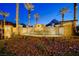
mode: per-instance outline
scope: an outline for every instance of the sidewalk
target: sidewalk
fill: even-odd
[[[25,34],[25,36],[29,36],[40,37],[62,37],[62,35],[35,35],[31,34],[33,35],[29,34]]]

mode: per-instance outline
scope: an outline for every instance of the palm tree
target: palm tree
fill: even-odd
[[[33,10],[34,6],[30,3],[25,3],[25,5],[24,3],[25,7],[28,11],[28,24],[27,31],[29,35],[29,30],[30,22],[31,10]],[[26,24],[26,26],[27,26],[27,25]]]
[[[78,8],[77,3],[74,3],[74,17],[73,28],[74,34],[76,31],[76,26],[77,14],[77,6]]]
[[[35,19],[36,21],[36,25],[38,22],[39,14],[37,12],[36,14],[34,14]]]
[[[77,10],[77,3],[74,3],[74,20],[76,20],[76,16]]]
[[[3,28],[2,21],[0,23],[1,27],[0,31],[1,29],[0,33],[1,31],[0,35],[2,40],[3,34]]]
[[[64,20],[64,15],[68,10],[68,8],[62,8],[60,11],[60,12],[62,16],[62,23]]]
[[[5,27],[6,17],[10,14],[6,13],[8,12],[0,11],[0,15],[2,15],[4,19],[4,40],[5,38]]]
[[[19,5],[20,4],[16,3],[16,24],[17,34],[18,36],[19,32],[18,22],[19,10]]]
[[[30,18],[31,10],[33,10],[34,6],[30,3],[26,3],[24,4],[26,8],[28,11],[28,28],[30,25]]]

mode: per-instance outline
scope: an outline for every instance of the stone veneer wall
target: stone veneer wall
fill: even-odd
[[[73,32],[72,22],[67,22],[66,24],[65,22],[61,28],[60,25],[53,27],[45,27],[45,26],[40,24],[37,26],[33,27],[29,27],[25,28],[21,27],[19,29],[19,34],[21,35],[25,35],[29,34],[30,35],[35,34],[33,35],[37,34],[50,35],[57,35],[68,36],[72,36]],[[11,37],[11,34],[16,34],[17,30],[16,27],[13,27],[13,28],[10,26],[6,28],[8,28],[6,31],[6,36]],[[38,26],[39,26],[39,27],[38,28]],[[8,35],[7,36],[7,34],[8,34]]]

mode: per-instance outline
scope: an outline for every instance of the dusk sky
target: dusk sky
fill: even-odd
[[[61,15],[59,11],[61,9],[65,7],[68,8],[68,12],[66,12],[64,19],[67,20],[73,20],[74,11],[73,4],[74,3],[33,3],[34,7],[34,10],[31,11],[31,25],[34,25],[35,23],[35,21],[34,14],[37,13],[39,14],[39,19],[38,23],[41,24],[45,24],[49,23],[52,19],[57,19],[55,20],[61,21]],[[15,13],[16,15],[16,4],[14,3],[6,3],[8,4],[4,3],[0,3],[0,10],[4,11],[9,13],[9,16],[5,19],[8,21],[15,23],[16,19],[15,20],[16,16]],[[27,16],[27,10],[22,2],[21,4],[20,2],[19,7],[19,23],[22,23],[27,24],[28,19]],[[77,15],[78,23],[76,24],[79,24],[79,16],[78,18],[79,14],[79,5],[77,11]],[[4,19],[3,18],[0,14],[0,19]]]

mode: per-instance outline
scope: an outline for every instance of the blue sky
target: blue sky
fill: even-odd
[[[49,23],[52,19],[55,19],[61,21],[61,15],[59,11],[61,9],[65,7],[68,8],[68,12],[66,13],[64,18],[65,20],[73,20],[73,16],[74,14],[73,13],[74,13],[73,3],[33,3],[34,6],[34,10],[31,11],[31,25],[34,25],[35,24],[35,18],[34,18],[34,15],[35,13],[39,13],[39,22],[38,22],[39,24],[46,24]],[[16,18],[15,13],[16,13],[16,4],[15,3],[0,3],[0,10],[4,11],[9,13],[9,16],[5,19],[8,21],[15,23],[15,18]],[[25,7],[23,3],[21,3],[19,4],[19,23],[24,23],[24,24],[27,24],[28,18],[27,18],[27,9]],[[77,9],[77,18],[79,20],[79,17],[78,17],[79,16],[79,6],[78,6],[78,9]],[[0,19],[3,19],[3,17],[2,16],[0,16]],[[77,23],[78,24],[79,22]],[[79,4],[78,5],[79,5]]]

